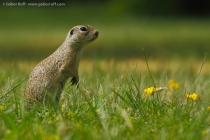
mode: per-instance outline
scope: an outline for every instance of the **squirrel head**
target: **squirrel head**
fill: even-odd
[[[94,41],[98,36],[99,34],[98,30],[89,25],[80,25],[73,27],[68,33],[66,39],[67,42],[74,46],[83,46],[90,42]]]

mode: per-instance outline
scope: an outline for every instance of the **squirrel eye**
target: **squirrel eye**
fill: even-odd
[[[84,27],[81,27],[80,29],[81,31],[85,31],[88,30]]]

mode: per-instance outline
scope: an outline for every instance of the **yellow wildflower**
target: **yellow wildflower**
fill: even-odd
[[[55,135],[50,135],[52,136],[47,136],[43,137],[43,140],[59,140],[59,136]]]
[[[207,110],[210,111],[210,106],[209,107],[208,105]]]
[[[180,84],[174,81],[176,80],[172,79],[171,79],[169,83],[168,88],[173,89],[178,89],[180,86]]]
[[[4,110],[4,106],[2,105],[0,105],[0,112]]]
[[[194,93],[193,94],[189,94],[185,95],[187,96],[187,98],[194,100],[198,100],[198,96],[199,98],[198,94]]]
[[[203,132],[202,130],[202,135],[207,135],[208,133],[205,129]]]
[[[7,132],[7,134],[10,134],[11,132],[12,131],[8,129]]]
[[[153,87],[148,87],[150,88],[146,88],[144,91],[145,94],[147,95],[151,95],[155,92],[161,91],[161,90],[165,89],[165,87],[161,87],[157,88]]]
[[[146,88],[144,91],[144,92],[146,95],[150,95],[155,92],[156,88],[152,87],[148,87],[150,88]]]

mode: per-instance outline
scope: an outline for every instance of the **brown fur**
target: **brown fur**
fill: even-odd
[[[42,102],[47,103],[45,102],[51,103],[53,99],[54,97],[57,103],[58,101],[59,103],[60,96],[65,84],[66,80],[70,77],[72,77],[72,81],[71,79],[72,84],[78,84],[79,79],[78,74],[78,67],[82,51],[84,45],[92,41],[98,37],[99,32],[91,26],[89,25],[79,25],[74,27],[69,31],[65,40],[63,43],[55,52],[45,59],[38,64],[36,66],[31,73],[31,74],[28,81],[25,92],[25,97],[28,106],[32,106],[32,104]]]

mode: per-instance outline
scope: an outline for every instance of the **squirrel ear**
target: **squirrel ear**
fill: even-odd
[[[70,35],[73,35],[74,30],[73,29],[70,31]]]

